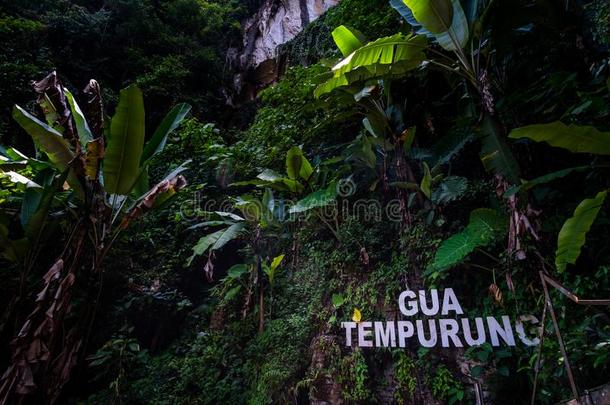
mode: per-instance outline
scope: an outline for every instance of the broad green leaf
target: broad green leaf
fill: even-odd
[[[266,169],[258,175],[257,178],[264,181],[271,181],[271,182],[279,180],[283,177],[278,173],[270,169]]]
[[[232,299],[238,294],[241,289],[241,287],[243,286],[239,285],[235,287],[234,287],[227,291],[224,297],[224,299],[228,301]]]
[[[418,21],[413,12],[407,5],[410,2],[406,0],[390,0],[391,6],[414,28],[416,33],[420,35],[424,35],[435,39],[440,46],[449,51],[457,51],[465,46],[469,37],[469,23],[463,8],[459,0],[445,0],[443,6],[446,10],[449,6],[453,17],[445,19],[446,25],[439,24],[440,31],[434,32],[421,21]],[[424,0],[420,2],[426,6],[431,7],[435,3]]]
[[[462,231],[452,236],[441,243],[435,255],[431,268],[438,271],[447,269],[463,261],[476,248],[488,245],[506,232],[506,218],[501,215],[496,211],[488,208],[481,208],[472,211],[468,226]]]
[[[489,117],[485,117],[482,126],[482,147],[480,157],[483,164],[486,170],[502,176],[507,180],[513,184],[519,184],[519,169],[518,164],[513,154],[502,135],[498,130],[496,126]]]
[[[595,198],[583,200],[577,207],[572,217],[565,222],[558,236],[558,247],[556,253],[555,263],[558,271],[561,272],[565,271],[567,264],[575,264],[585,243],[587,233],[590,229],[600,210],[603,205],[608,192],[603,190],[597,194]]]
[[[49,213],[54,198],[57,192],[65,182],[68,175],[67,169],[63,174],[54,179],[41,190],[41,194],[35,210],[25,224],[24,228],[26,236],[34,245],[38,243],[43,234],[45,223],[50,220]]]
[[[83,148],[85,148],[88,142],[90,142],[93,138],[93,136],[85,117],[83,113],[71,92],[64,88],[64,92],[72,113],[80,141]]]
[[[178,127],[192,108],[189,104],[182,103],[175,106],[165,117],[151,138],[146,144],[143,151],[141,159],[142,164],[158,153],[163,150],[167,141],[167,137]]]
[[[236,264],[229,268],[227,272],[228,277],[232,278],[233,279],[237,279],[241,277],[244,274],[248,272],[248,266],[245,264]]]
[[[509,137],[515,139],[524,138],[528,138],[538,142],[546,142],[552,146],[566,149],[574,153],[588,153],[602,155],[610,155],[610,132],[601,132],[591,126],[566,125],[558,121],[547,124],[539,124],[518,128],[511,131]]]
[[[331,299],[334,307],[337,308],[341,307],[345,301],[345,299],[343,295],[339,294],[333,294]]]
[[[111,121],[110,128],[110,138],[107,143],[103,165],[104,180],[106,191],[111,194],[128,195],[140,174],[140,163],[143,149],[145,130],[145,117],[142,93],[138,87],[132,85],[120,91],[119,103],[114,116]]]
[[[270,268],[274,269],[278,267],[282,262],[285,257],[285,255],[283,254],[274,258],[270,266]]]
[[[268,277],[271,284],[273,284],[275,277],[275,273],[278,267],[281,263],[284,258],[285,255],[281,255],[277,257],[275,257],[270,266],[266,266],[265,265],[264,270]]]
[[[264,194],[263,193],[262,203],[263,207],[267,210],[269,214],[273,215],[275,208],[275,199],[272,191],[270,188],[266,188]]]
[[[472,211],[470,217],[470,221],[468,227],[469,231],[477,235],[482,244],[485,245],[493,241],[496,236],[505,232],[506,231],[507,223],[506,217],[502,216],[495,210],[488,208],[480,208]]]
[[[302,180],[308,181],[313,173],[313,169],[309,161],[305,157],[302,152],[300,148],[296,147],[292,147],[288,152],[286,158],[286,169],[289,179],[294,180],[300,177]]]
[[[202,237],[193,248],[193,255],[189,258],[188,263],[190,266],[195,257],[202,255],[209,251],[217,250],[221,248],[229,242],[239,237],[245,226],[243,223],[237,223],[223,229]]]
[[[449,176],[444,179],[435,189],[432,195],[432,201],[436,204],[445,204],[458,198],[466,192],[468,186],[468,182],[465,177],[455,176]]]
[[[334,90],[334,89],[365,80],[387,76],[401,75],[420,66],[425,59],[424,50],[428,40],[423,36],[405,36],[399,33],[393,36],[381,38],[360,47],[332,68],[332,77],[317,87],[314,93],[315,97],[319,97]]]
[[[507,198],[521,191],[525,191],[530,189],[538,185],[548,183],[552,181],[557,179],[562,178],[572,173],[577,172],[588,170],[592,169],[592,166],[579,166],[581,167],[576,167],[564,169],[547,174],[536,178],[532,180],[523,182],[520,186],[514,186],[509,189],[503,194],[504,198]]]
[[[453,17],[449,30],[443,33],[435,34],[435,37],[439,45],[446,50],[451,51],[456,51],[459,49],[464,48],[467,43],[470,34],[469,31],[469,25],[465,14],[459,0],[451,0],[453,11]]]
[[[20,107],[16,105],[13,110],[13,117],[18,124],[30,135],[40,150],[47,155],[50,161],[56,169],[61,172],[65,171],[75,156],[69,145],[68,141],[63,138],[61,134],[46,124],[42,122],[24,110]]]
[[[308,195],[302,199],[296,202],[296,204],[289,209],[289,213],[299,213],[308,211],[312,209],[321,207],[326,206],[336,199],[336,182],[332,182],[326,189],[319,190]]]
[[[463,261],[475,248],[481,244],[480,238],[475,234],[466,230],[454,235],[442,242],[437,251],[433,262],[432,267],[437,270],[443,270],[451,267]]]
[[[349,28],[342,25],[333,30],[332,35],[335,43],[343,55],[345,57],[346,57],[357,49],[363,46],[367,41],[363,34],[358,31],[354,29]]]
[[[453,8],[450,0],[403,0],[404,2],[411,11],[415,19],[427,30],[434,34],[442,33],[448,31],[451,26],[453,19]]]
[[[34,142],[41,151],[46,154],[53,166],[60,172],[64,172],[69,169],[69,165],[75,157],[75,154],[70,147],[68,141],[63,138],[61,134],[46,124],[42,122],[15,104],[13,111],[13,117],[16,121],[32,138]],[[84,194],[82,185],[75,175],[73,170],[70,168],[67,181],[79,197],[83,198]]]

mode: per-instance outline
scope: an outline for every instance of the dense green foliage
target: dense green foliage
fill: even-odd
[[[148,0],[24,1],[0,6],[0,88],[3,96],[0,106],[0,304],[6,308],[0,319],[0,366],[10,368],[16,358],[7,345],[39,306],[40,281],[59,256],[69,262],[80,224],[88,226],[78,266],[66,266],[77,281],[63,325],[81,325],[83,345],[59,400],[66,403],[201,404],[236,403],[474,403],[476,383],[494,404],[530,403],[538,348],[521,345],[515,347],[425,348],[410,343],[405,349],[346,348],[343,320],[396,320],[398,295],[405,289],[454,288],[468,317],[533,314],[539,318],[545,301],[539,271],[557,279],[581,299],[610,297],[609,125],[610,101],[609,7],[601,1],[554,2],[542,0],[451,1],[343,0],[277,51],[290,64],[280,81],[260,93],[257,101],[231,109],[223,104],[232,73],[225,66],[226,49],[241,41],[240,22],[260,5],[257,1]],[[607,306],[576,305],[553,288],[550,292],[578,386],[582,391],[607,383],[610,367],[610,314]],[[571,396],[565,364],[548,315],[542,365],[537,381],[536,403],[551,404]],[[40,78],[57,67],[68,91],[65,109],[57,108],[52,87],[35,103],[27,81]],[[95,77],[104,89],[106,133],[90,108],[91,93],[75,91]],[[75,348],[71,333],[60,330],[55,345]],[[34,390],[31,402],[54,396]],[[166,182],[184,176],[189,184]],[[32,154],[26,131],[37,145]],[[0,379],[0,402],[7,392]],[[105,142],[105,156],[95,147]]]

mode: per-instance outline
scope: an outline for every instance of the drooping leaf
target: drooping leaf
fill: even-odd
[[[72,116],[76,125],[76,129],[82,146],[84,149],[89,141],[90,142],[93,138],[93,136],[86,119],[83,113],[71,92],[64,88],[64,92],[72,113]]]
[[[202,237],[193,248],[193,254],[188,261],[189,266],[195,258],[204,254],[209,251],[217,250],[221,248],[229,242],[239,237],[245,226],[243,223],[236,223],[226,228],[207,235]]]
[[[68,142],[62,135],[48,125],[42,122],[15,104],[13,111],[13,117],[18,124],[31,136],[34,142],[41,151],[46,154],[53,166],[61,173],[65,172],[75,157],[75,155]],[[84,194],[82,185],[76,176],[74,170],[70,169],[68,174],[67,181],[79,197],[83,198]]]
[[[503,195],[505,199],[521,191],[525,191],[530,189],[538,185],[548,183],[557,179],[562,178],[570,174],[575,172],[579,172],[591,169],[591,166],[581,166],[579,167],[575,167],[564,169],[557,171],[541,176],[529,181],[524,182],[520,185],[509,188]]]
[[[547,124],[540,124],[532,125],[515,129],[510,132],[509,137],[515,139],[524,138],[528,138],[537,142],[546,142],[552,146],[566,149],[574,153],[588,153],[602,155],[610,155],[610,132],[602,132],[591,126],[566,125],[558,121]]]
[[[182,103],[175,106],[172,109],[164,118],[150,140],[146,144],[143,151],[141,159],[142,164],[148,160],[153,156],[163,150],[167,141],[167,137],[178,127],[192,108],[189,104]]]
[[[332,68],[332,77],[318,86],[314,92],[315,97],[319,97],[336,89],[358,82],[384,76],[401,75],[410,70],[417,68],[425,59],[424,51],[427,41],[424,36],[405,36],[399,33],[393,36],[381,38],[360,47]]]
[[[328,205],[336,199],[337,187],[336,182],[332,182],[326,189],[322,189],[312,193],[300,200],[293,206],[289,209],[289,213],[299,213],[308,211],[315,208],[323,207]]]
[[[20,107],[16,105],[13,110],[13,118],[32,138],[41,151],[46,154],[51,162],[58,171],[63,172],[68,168],[70,162],[74,159],[75,155],[71,149],[67,140],[64,139],[61,134],[46,124],[42,122],[24,110]]]
[[[600,210],[603,205],[608,192],[604,191],[597,193],[595,198],[583,200],[576,208],[572,217],[567,220],[562,227],[558,236],[558,247],[556,253],[555,263],[558,271],[561,272],[565,271],[567,264],[575,264],[585,243],[587,233],[590,229]]]
[[[332,35],[334,41],[344,57],[346,57],[353,52],[364,45],[367,41],[363,34],[356,30],[342,25],[333,30]]]
[[[483,121],[481,138],[482,146],[480,157],[483,164],[486,170],[502,176],[513,184],[519,184],[519,166],[513,154],[499,130],[489,117],[485,117]]]
[[[434,34],[446,32],[451,26],[453,18],[453,8],[450,0],[403,0],[406,5],[411,11],[416,21],[429,31]]]
[[[137,87],[132,85],[120,91],[119,103],[114,116],[111,121],[110,130],[110,137],[108,141],[103,164],[104,184],[107,192],[111,194],[128,195],[140,174],[140,163],[143,149],[145,132],[145,117],[142,91]]]

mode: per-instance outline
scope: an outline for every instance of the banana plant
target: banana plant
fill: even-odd
[[[53,264],[44,277],[42,290],[36,296],[35,310],[26,317],[23,327],[12,343],[12,359],[0,386],[0,403],[10,402],[18,394],[35,394],[38,388],[47,402],[52,402],[60,395],[86,339],[85,327],[91,324],[95,315],[92,311],[85,317],[69,316],[71,298],[79,286],[101,279],[104,259],[119,236],[134,220],[160,205],[187,184],[181,173],[186,167],[179,167],[152,188],[147,187],[147,168],[152,158],[163,149],[167,137],[180,123],[191,107],[184,104],[175,107],[165,118],[159,128],[145,145],[145,116],[142,93],[135,85],[121,90],[115,114],[106,126],[100,86],[92,79],[84,91],[89,109],[87,117],[72,95],[63,86],[55,71],[34,85],[43,118],[38,118],[19,106],[13,108],[13,118],[30,135],[41,157],[45,158],[50,174],[43,182],[36,176],[31,182],[45,187],[26,191],[20,212],[20,220],[28,239],[30,264],[37,262],[31,259],[39,250],[36,246],[49,222],[49,211],[60,206],[67,215],[65,220],[71,228],[70,237],[61,255],[53,259]],[[102,286],[100,282],[82,289],[90,294]],[[31,170],[36,171],[36,159],[24,159]],[[85,299],[95,300],[95,296],[85,294]],[[138,190],[137,184],[146,186],[143,192]],[[7,232],[0,228],[3,239]],[[48,370],[43,379],[42,370]]]
[[[519,167],[505,140],[504,126],[499,122],[495,109],[495,100],[492,93],[492,81],[485,67],[487,62],[480,60],[484,54],[482,47],[487,45],[482,27],[493,1],[486,5],[476,0],[435,0],[431,1],[411,0],[390,0],[390,4],[414,30],[415,34],[407,36],[399,34],[369,42],[357,31],[341,25],[333,33],[333,38],[344,57],[332,69],[328,76],[321,78],[322,82],[314,92],[316,97],[329,97],[330,93],[345,92],[352,95],[358,95],[363,87],[385,82],[387,87],[393,78],[405,76],[409,71],[430,66],[435,67],[454,75],[458,75],[478,94],[483,118],[479,123],[479,136],[482,146],[480,158],[486,169],[505,178],[514,185],[519,181]]]
[[[254,290],[258,290],[259,331],[264,329],[264,295],[265,285],[262,274],[267,274],[268,283],[272,286],[276,271],[284,257],[277,257],[268,266],[263,259],[267,252],[273,249],[273,245],[270,241],[282,237],[285,232],[285,214],[284,205],[281,200],[276,200],[271,189],[267,187],[261,199],[248,195],[241,196],[234,199],[234,208],[240,212],[215,212],[203,213],[208,219],[189,228],[191,230],[204,228],[212,231],[201,237],[193,248],[193,253],[186,263],[190,267],[199,256],[206,256],[203,270],[209,282],[213,281],[214,269],[214,262],[217,252],[223,249],[231,242],[240,240],[245,241],[247,246],[253,254],[249,257],[251,264],[244,267],[233,267],[229,269],[228,274],[222,281],[225,300],[231,298],[238,294],[243,284],[234,285],[247,271],[251,276],[247,284],[248,290],[246,302],[250,303],[250,296]]]
[[[270,169],[266,169],[259,174],[256,179],[231,184],[235,186],[244,186],[253,185],[259,187],[272,189],[280,192],[284,192],[297,199],[287,210],[283,211],[287,214],[296,214],[303,213],[327,206],[336,200],[336,181],[333,180],[324,185],[328,173],[323,170],[323,164],[314,167],[305,156],[300,148],[295,146],[288,151],[286,157],[286,174],[282,175]]]
[[[537,142],[543,142],[555,147],[564,149],[574,153],[584,153],[602,156],[610,156],[610,132],[602,132],[592,126],[566,125],[560,121],[544,124],[536,124],[514,129],[510,132],[509,137],[513,139],[527,139]],[[598,191],[594,197],[583,199],[576,208],[572,216],[565,221],[557,237],[557,249],[555,255],[555,265],[558,272],[564,272],[569,264],[575,264],[585,244],[587,235],[605,202],[609,189]],[[538,185],[547,183],[566,176],[572,173],[588,171],[599,169],[608,169],[610,165],[583,166],[568,168],[553,172],[528,181],[523,181],[506,192],[507,196],[528,190]]]

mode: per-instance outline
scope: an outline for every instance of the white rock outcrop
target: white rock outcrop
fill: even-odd
[[[235,81],[237,93],[243,93],[244,86],[253,87],[248,93],[256,92],[256,88],[263,87],[277,78],[278,74],[278,68],[276,61],[278,47],[294,38],[305,26],[316,19],[330,8],[338,4],[340,0],[265,0],[257,12],[244,22],[244,30],[243,47],[239,49],[230,49],[228,55],[239,74]],[[250,99],[252,94],[245,96]]]

